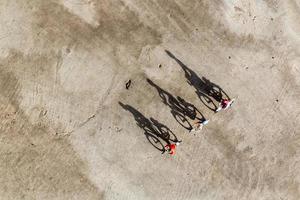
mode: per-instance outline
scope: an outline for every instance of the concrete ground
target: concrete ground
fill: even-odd
[[[0,199],[43,199],[111,200],[116,199],[139,200],[143,199],[216,200],[300,200],[300,35],[300,1],[294,0],[94,0],[0,0],[0,9]],[[215,114],[213,110],[218,98],[203,89],[208,83],[216,89],[236,100],[230,109]],[[160,151],[170,141],[175,141],[182,140],[174,157]],[[188,132],[197,118],[211,120],[200,132]],[[125,84],[130,80],[131,84],[127,91]]]

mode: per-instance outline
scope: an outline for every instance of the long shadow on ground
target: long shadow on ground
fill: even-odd
[[[131,106],[130,105],[126,105],[121,102],[119,102],[120,106],[124,109],[130,112],[134,117],[138,126],[144,130],[144,133],[148,141],[157,149],[163,153],[166,151],[165,147],[167,144],[171,144],[171,141],[175,143],[179,141],[176,136],[167,126],[162,124],[156,120],[152,118],[150,118],[150,120],[147,118],[137,110]]]
[[[184,64],[169,51],[165,50],[166,53],[179,64],[185,73],[185,76],[187,80],[188,84],[194,87],[196,91],[196,93],[205,106],[214,111],[217,109],[217,105],[214,103],[213,99],[218,102],[219,102],[224,98],[230,99],[230,98],[221,87],[214,83],[204,77],[200,78],[194,71],[189,68]]]
[[[148,83],[155,88],[156,88],[164,104],[169,106],[171,110],[171,113],[178,123],[185,128],[191,131],[192,127],[192,126],[189,121],[188,118],[192,120],[196,120],[196,119],[202,122],[206,120],[202,113],[192,104],[187,102],[182,98],[178,96],[176,99],[173,95],[166,91],[161,88],[152,81],[149,79],[147,79]]]

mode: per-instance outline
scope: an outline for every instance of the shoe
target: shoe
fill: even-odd
[[[220,111],[222,108],[220,107],[215,110],[216,113]]]

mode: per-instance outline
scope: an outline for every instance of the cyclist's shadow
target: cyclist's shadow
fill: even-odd
[[[170,52],[167,50],[164,51],[179,64],[183,70],[185,74],[188,84],[194,87],[196,91],[195,91],[199,98],[205,106],[214,111],[216,111],[217,107],[216,103],[212,100],[214,100],[220,103],[223,98],[231,99],[230,98],[221,87],[214,83],[204,77],[200,78],[194,71],[189,68],[184,64]]]
[[[120,106],[124,109],[130,112],[131,112],[135,119],[138,126],[144,130],[144,133],[148,141],[157,149],[163,153],[166,151],[165,146],[171,143],[169,142],[171,141],[175,143],[179,141],[174,133],[166,126],[160,123],[156,120],[152,118],[150,118],[150,120],[147,118],[137,110],[131,106],[129,105],[124,105],[123,103],[119,102]]]
[[[170,107],[171,111],[171,113],[175,119],[180,125],[189,130],[193,128],[190,122],[188,121],[193,120],[198,120],[201,122],[206,120],[202,113],[192,104],[187,102],[182,98],[178,96],[176,97],[161,88],[152,81],[149,79],[147,79],[148,83],[156,89],[164,104]]]

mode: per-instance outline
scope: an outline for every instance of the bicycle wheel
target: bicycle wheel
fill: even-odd
[[[197,94],[199,97],[202,103],[208,108],[213,111],[214,111],[218,108],[217,107],[211,98],[203,93],[199,92],[197,92]]]
[[[154,135],[150,133],[145,132],[146,137],[147,139],[150,143],[150,144],[163,153],[166,151],[164,146],[157,136]]]
[[[189,122],[184,115],[180,113],[175,111],[171,111],[171,112],[173,116],[180,125],[189,130],[193,129],[192,128],[191,124]]]

